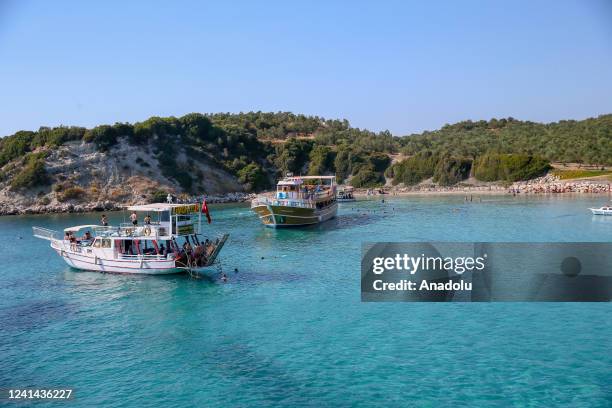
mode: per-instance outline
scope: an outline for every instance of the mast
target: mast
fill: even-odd
[[[199,211],[198,228],[198,233],[202,234],[201,233],[201,225],[202,217],[203,205],[201,205]]]

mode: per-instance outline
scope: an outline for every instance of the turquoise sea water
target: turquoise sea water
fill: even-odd
[[[230,232],[231,238],[221,254],[229,282],[191,279],[183,275],[156,277],[103,274],[72,270],[42,241],[31,238],[31,225],[56,229],[97,221],[100,214],[0,217],[1,266],[0,271],[0,387],[73,387],[76,398],[66,406],[242,406],[265,405],[304,406],[544,406],[610,406],[612,402],[612,311],[610,304],[562,303],[492,303],[488,304],[360,303],[360,248],[363,241],[612,241],[612,218],[592,217],[586,207],[600,205],[606,198],[516,197],[484,197],[482,202],[465,203],[462,197],[412,197],[341,204],[338,218],[320,226],[299,230],[273,230],[264,228],[246,206],[213,206],[211,232]],[[123,218],[116,212],[109,217],[114,224]]]

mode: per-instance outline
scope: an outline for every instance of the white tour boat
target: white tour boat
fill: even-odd
[[[605,205],[599,208],[589,208],[591,211],[593,215],[605,215],[612,216],[612,206],[605,206]]]
[[[144,274],[168,274],[184,272],[203,273],[215,271],[218,255],[229,235],[225,234],[211,241],[201,236],[202,206],[198,204],[164,204],[137,205],[127,207],[127,211],[146,214],[148,223],[142,222],[143,218],[139,217],[137,223],[123,223],[118,226],[82,225],[66,228],[63,237],[56,231],[33,226],[33,236],[50,241],[51,248],[57,252],[69,266],[82,270],[106,272]],[[194,218],[198,218],[198,222],[194,223]]]

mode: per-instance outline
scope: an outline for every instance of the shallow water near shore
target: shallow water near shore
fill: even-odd
[[[463,403],[473,406],[606,406],[612,403],[612,325],[610,303],[504,303],[480,304],[360,303],[360,258],[362,241],[536,241],[549,242],[612,241],[612,217],[593,217],[588,210],[609,200],[608,196],[544,197],[482,196],[482,201],[465,202],[462,196],[405,197],[388,197],[341,204],[338,218],[321,225],[299,230],[275,230],[264,228],[246,205],[212,205],[211,234],[230,232],[230,239],[222,252],[223,268],[229,279],[227,283],[178,275],[155,277],[92,273],[72,270],[44,242],[31,237],[31,225],[55,229],[98,221],[99,214],[86,214],[0,217],[0,239],[3,257],[0,272],[0,387],[74,387],[75,400],[69,406],[251,406],[255,404],[319,406],[385,405],[390,406],[444,406]],[[109,213],[111,224],[123,221],[122,213]]]

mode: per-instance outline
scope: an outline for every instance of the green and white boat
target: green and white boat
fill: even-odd
[[[251,209],[256,212],[264,225],[271,228],[284,227],[293,227],[306,226],[320,223],[335,217],[337,213],[336,182],[335,176],[306,176],[294,177],[289,175],[278,182],[275,194],[266,194],[258,195],[251,203]]]

